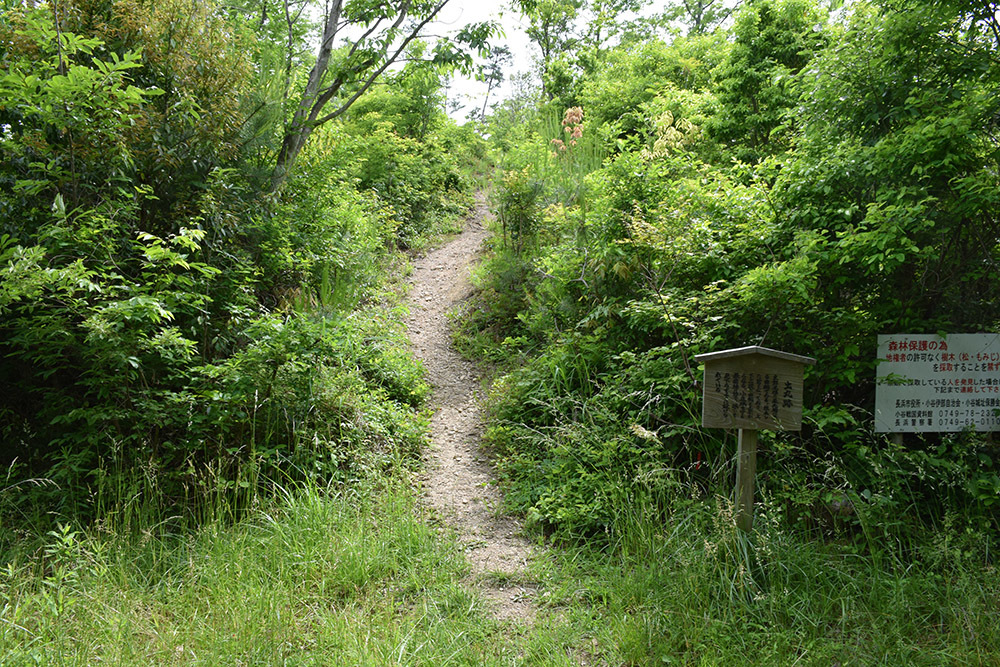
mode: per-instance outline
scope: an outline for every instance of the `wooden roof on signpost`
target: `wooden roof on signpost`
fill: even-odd
[[[714,352],[695,355],[694,359],[699,362],[716,361],[722,359],[753,354],[758,354],[788,361],[796,362],[805,365],[813,365],[817,362],[814,358],[776,350],[759,346],[744,346],[746,347],[736,348]]]

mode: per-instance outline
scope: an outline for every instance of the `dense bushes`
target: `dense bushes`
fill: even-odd
[[[281,191],[271,192],[265,165],[275,159],[286,97],[257,75],[274,57],[237,10],[225,15],[209,2],[192,9],[181,3],[99,3],[81,1],[8,9],[0,17],[0,183],[0,358],[0,435],[9,489],[25,489],[24,479],[46,480],[30,494],[3,493],[0,515],[36,516],[28,505],[51,515],[85,516],[129,502],[157,511],[197,512],[197,499],[226,491],[246,500],[266,477],[356,478],[411,461],[424,433],[417,411],[425,391],[418,365],[403,351],[405,339],[383,296],[386,268],[396,261],[396,248],[418,242],[442,218],[460,212],[468,184],[461,167],[476,141],[452,126],[435,102],[441,83],[437,71],[422,65],[421,86],[380,92],[359,104],[357,118],[317,129]]]
[[[567,167],[542,130],[505,155],[505,173],[496,182],[500,206],[533,193],[518,229],[530,231],[530,239],[495,251],[479,278],[489,299],[467,311],[504,350],[516,346],[532,358],[497,384],[490,433],[515,506],[564,535],[590,534],[612,526],[628,489],[660,484],[726,493],[735,438],[700,429],[700,372],[691,359],[698,353],[753,343],[815,356],[819,363],[808,372],[804,431],[766,435],[759,481],[764,495],[786,507],[787,517],[808,527],[829,529],[827,503],[850,499],[838,527],[856,527],[861,512],[901,536],[909,526],[958,515],[981,530],[995,531],[1000,488],[993,445],[974,434],[910,436],[894,446],[872,432],[876,333],[995,331],[1000,319],[997,301],[990,297],[999,281],[997,189],[984,187],[998,172],[995,105],[984,104],[1000,83],[988,19],[952,6],[917,7],[907,3],[856,4],[839,24],[825,26],[816,5],[789,0],[748,3],[735,20],[733,41],[700,37],[619,50],[582,87],[584,136],[603,137],[608,157],[578,173]]]

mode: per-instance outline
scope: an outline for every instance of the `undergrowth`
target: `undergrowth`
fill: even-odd
[[[1000,588],[995,565],[989,564],[992,544],[971,534],[945,533],[921,543],[915,555],[903,545],[884,540],[876,525],[866,525],[868,536],[860,544],[809,539],[788,525],[782,506],[767,496],[759,507],[754,532],[748,535],[735,528],[733,503],[719,496],[702,498],[695,488],[693,498],[675,497],[666,516],[652,521],[645,509],[662,501],[640,494],[615,519],[615,541],[599,549],[582,543],[551,551],[539,574],[551,582],[550,605],[568,616],[576,636],[592,640],[594,659],[624,665],[696,664],[701,665],[881,665],[1000,664]]]
[[[349,491],[298,484],[279,488],[276,496],[236,525],[213,520],[192,533],[176,532],[169,520],[137,536],[104,531],[100,526],[84,530],[61,524],[33,549],[24,544],[6,558],[0,577],[0,664],[98,664],[410,664],[414,665],[499,664],[506,650],[483,611],[483,602],[460,583],[467,570],[459,548],[428,525],[411,492],[394,486],[359,488]]]

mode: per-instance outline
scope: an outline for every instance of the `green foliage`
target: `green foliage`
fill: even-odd
[[[998,171],[995,102],[997,86],[995,20],[967,5],[894,2],[855,5],[828,27],[819,4],[795,1],[746,3],[729,35],[698,36],[613,50],[581,88],[584,136],[600,137],[609,157],[559,171],[544,153],[550,137],[542,119],[504,154],[505,174],[495,193],[501,222],[531,234],[515,256],[497,251],[479,279],[485,297],[467,312],[487,335],[464,333],[487,358],[526,360],[498,381],[489,431],[513,506],[561,537],[615,533],[612,519],[631,491],[656,478],[659,492],[676,495],[678,481],[706,493],[729,493],[733,438],[699,428],[696,353],[753,344],[808,354],[819,360],[807,373],[804,430],[766,437],[757,481],[797,531],[857,543],[879,526],[880,538],[907,542],[961,516],[964,528],[996,534],[997,485],[994,446],[976,434],[923,434],[891,446],[871,431],[877,333],[994,331],[1000,319],[996,299],[1000,201],[992,184]]]
[[[235,526],[219,516],[187,536],[174,534],[170,525],[160,524],[134,538],[105,524],[102,531],[84,531],[63,523],[44,537],[36,553],[7,553],[0,577],[0,660],[5,664],[170,663],[243,661],[266,664],[295,660],[301,664],[384,664],[401,661],[416,665],[503,664],[509,641],[485,612],[484,601],[460,584],[468,569],[454,540],[444,538],[423,520],[415,497],[406,490],[372,488],[363,493],[346,493],[323,487],[284,485],[277,498],[267,502]]]
[[[264,268],[265,286],[279,304],[285,306],[293,305],[297,298],[315,301],[329,312],[351,309],[362,299],[373,294],[386,267],[388,250],[396,240],[400,223],[394,210],[372,193],[361,191],[349,185],[353,179],[345,158],[366,145],[356,146],[357,140],[342,127],[332,126],[318,130],[300,159],[303,169],[292,176],[286,184],[283,194],[270,215],[257,219],[263,234],[260,262]]]
[[[484,135],[489,137],[489,143],[499,151],[505,153],[520,146],[531,133],[538,114],[537,106],[540,100],[541,90],[531,83],[527,73],[521,73],[512,80],[515,90],[508,98],[493,105],[492,110],[484,122]]]
[[[641,108],[660,94],[672,90],[704,91],[709,85],[711,72],[728,49],[720,35],[676,41],[670,44],[649,40],[630,49],[618,49],[609,53],[602,66],[583,84],[580,101],[594,127],[607,125],[617,137],[625,138],[643,132],[650,117]]]
[[[713,443],[697,431],[697,393],[689,377],[675,369],[682,351],[667,345],[638,354],[626,352],[607,359],[607,330],[596,329],[593,333],[569,335],[525,366],[496,383],[488,441],[495,449],[508,491],[508,501],[514,509],[526,512],[528,519],[565,537],[582,537],[609,530],[632,490],[638,487],[659,490],[670,483],[679,466],[705,483],[710,473],[709,461],[720,461],[719,443]],[[648,504],[645,511],[655,515],[659,508]]]
[[[399,89],[364,100],[365,121],[323,127],[301,154],[300,165],[278,195],[265,193],[282,123],[282,86],[258,78],[280,49],[254,41],[238,7],[235,20],[211,4],[80,1],[5,9],[0,27],[0,183],[0,389],[8,398],[0,408],[1,461],[11,472],[15,489],[36,478],[46,482],[0,508],[3,519],[54,521],[108,516],[140,507],[141,523],[172,514],[197,520],[207,503],[229,503],[233,517],[252,505],[268,479],[314,478],[349,483],[414,463],[426,426],[417,411],[427,390],[419,367],[405,352],[404,336],[383,286],[398,244],[414,242],[441,218],[464,209],[467,180],[462,169],[476,149],[474,138],[451,125],[436,105],[440,82],[436,70],[415,65],[390,78]]]
[[[388,80],[387,85],[363,97],[352,107],[350,121],[345,125],[343,138],[350,144],[338,147],[346,176],[354,181],[360,191],[373,193],[398,223],[396,238],[402,247],[412,246],[441,219],[461,213],[472,203],[463,193],[468,190],[468,179],[461,166],[472,161],[474,146],[478,139],[461,135],[440,109],[441,73],[426,63],[416,62]]]
[[[682,22],[688,29],[688,37],[715,32],[721,32],[716,29],[729,18],[739,5],[731,6],[719,0],[683,0],[679,2],[675,1],[668,3],[666,14],[667,19]]]
[[[662,31],[665,26],[665,16],[651,14],[649,0],[520,0],[512,4],[521,11],[526,23],[525,32],[541,53],[538,63],[542,96],[552,110],[579,106],[581,91],[591,77],[599,72],[606,57],[617,47],[640,45]]]
[[[422,140],[431,132],[443,126],[445,119],[439,108],[443,105],[442,88],[443,72],[432,64],[421,60],[425,47],[421,41],[411,49],[409,57],[415,61],[409,64],[397,74],[386,78],[385,83],[362,98],[352,106],[351,115],[360,128],[368,130],[381,121],[390,123],[393,132],[402,137]]]
[[[823,15],[812,0],[762,0],[746,4],[737,16],[733,30],[734,42],[727,58],[717,71],[717,94],[721,108],[709,126],[712,136],[731,146],[737,159],[752,162],[781,150],[787,143],[779,131],[797,99],[794,77],[827,41],[822,27]]]
[[[79,206],[105,206],[105,213],[115,207],[105,200],[134,198],[127,185],[126,176],[131,173],[133,154],[124,140],[131,125],[140,121],[143,102],[157,92],[132,85],[128,74],[141,65],[135,52],[98,56],[105,46],[99,39],[66,32],[56,33],[41,10],[12,14],[11,23],[2,27],[6,68],[0,82],[0,117],[4,158],[0,179],[5,184],[0,200],[0,210],[4,210],[3,232],[19,237],[23,232],[34,233],[51,212],[60,217],[76,213]]]
[[[533,236],[533,227],[538,214],[540,185],[533,177],[531,166],[521,170],[504,172],[497,208],[505,245],[509,237],[512,248],[516,253],[520,253]]]

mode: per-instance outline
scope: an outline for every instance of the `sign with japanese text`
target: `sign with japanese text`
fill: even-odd
[[[955,432],[970,428],[977,431],[1000,431],[1000,334],[951,334],[946,336],[909,334],[878,335],[878,357],[875,414],[875,431],[880,432]]]
[[[814,363],[813,359],[760,347],[754,346],[695,356],[705,365],[702,425],[706,427],[723,428],[783,430],[797,431],[801,429],[804,365]]]

